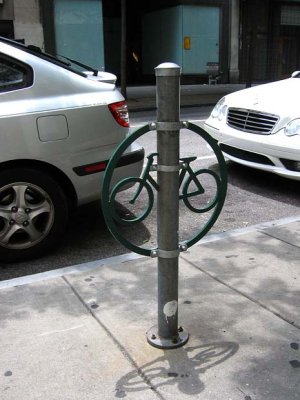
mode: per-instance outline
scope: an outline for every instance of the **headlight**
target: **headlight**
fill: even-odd
[[[223,97],[215,106],[212,111],[211,113],[211,117],[214,118],[218,118],[219,122],[220,121],[226,116],[227,107],[225,104],[225,97]]]
[[[284,131],[287,136],[289,136],[300,135],[300,119],[296,119],[291,121],[290,121],[287,126],[286,126]]]

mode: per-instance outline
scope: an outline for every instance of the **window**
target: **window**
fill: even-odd
[[[102,0],[54,0],[54,19],[56,50],[56,54],[61,54],[77,61],[90,65],[99,70],[104,70],[104,54],[103,33]]]
[[[0,55],[0,92],[9,91],[15,90],[27,87],[32,85],[33,79],[33,74],[31,68],[19,62]]]
[[[295,5],[291,6],[287,5],[282,5],[281,8],[281,25],[285,25],[300,26],[300,7]]]

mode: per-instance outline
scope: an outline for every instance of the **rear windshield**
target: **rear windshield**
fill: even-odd
[[[82,71],[90,71],[97,74],[97,70],[92,67],[79,62],[76,60],[71,59],[62,55],[53,55],[43,52],[39,47],[30,45],[26,47],[24,44],[6,39],[4,38],[0,38],[1,41],[34,55],[38,57],[48,61],[61,67],[69,70],[82,76],[87,77]]]

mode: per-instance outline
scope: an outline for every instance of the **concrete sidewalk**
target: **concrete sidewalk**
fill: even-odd
[[[225,95],[245,88],[245,84],[220,84],[214,85],[201,84],[197,85],[182,85],[180,89],[180,103],[182,107],[191,106],[211,105],[217,103],[218,100]],[[127,87],[127,102],[129,111],[142,111],[154,109],[156,108],[156,86],[142,86],[130,87]]]
[[[108,260],[82,267],[58,271],[56,275],[42,274],[31,281],[20,278],[0,283],[1,344],[0,400],[107,400],[124,397],[129,400],[161,399],[248,400],[300,400],[300,215],[292,219],[275,222],[241,230],[206,236],[202,242],[180,255],[179,321],[191,335],[185,347],[174,350],[163,351],[149,346],[144,333],[155,324],[157,316],[156,269],[157,260],[143,257],[129,258],[113,263]]]

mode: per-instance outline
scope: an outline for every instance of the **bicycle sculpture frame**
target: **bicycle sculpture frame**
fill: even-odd
[[[121,156],[128,147],[137,139],[151,130],[156,130],[155,123],[150,123],[135,131],[122,142],[116,150],[108,165],[103,182],[102,195],[102,203],[103,213],[107,224],[113,236],[129,249],[140,254],[150,256],[156,256],[156,249],[149,249],[135,245],[122,236],[118,228],[117,224],[132,225],[139,223],[146,219],[152,209],[154,201],[153,187],[156,191],[159,191],[159,186],[155,180],[151,177],[150,172],[157,170],[157,166],[154,162],[154,158],[158,156],[158,153],[152,153],[147,156],[148,161],[140,177],[129,177],[124,179],[119,182],[111,189],[111,183],[113,172],[117,166]],[[190,157],[180,158],[178,167],[179,179],[179,187],[182,188],[181,193],[179,197],[192,212],[199,213],[204,213],[212,210],[212,213],[208,221],[199,231],[195,236],[179,244],[180,250],[185,250],[201,239],[210,229],[218,217],[223,205],[226,194],[227,182],[226,165],[221,151],[216,143],[203,129],[196,125],[188,122],[181,122],[182,127],[190,130],[198,134],[201,138],[205,140],[215,153],[219,166],[219,173],[206,168],[193,171],[190,164],[198,158],[196,157]],[[148,195],[148,203],[142,213],[134,218],[129,219],[123,218],[118,214],[115,208],[116,196],[124,186],[132,186],[137,183],[137,189],[128,203],[134,204],[144,188]],[[191,201],[194,197],[204,194],[205,190],[201,182],[201,178],[206,175],[213,178],[216,186],[215,195],[208,203],[201,207],[194,206]],[[192,182],[196,189],[190,190]]]
[[[217,173],[208,169],[200,169],[194,172],[190,165],[191,161],[196,161],[197,157],[179,158],[181,170],[179,174],[179,192],[182,185],[182,194],[179,194],[179,199],[184,201],[185,205],[192,211],[196,213],[205,213],[213,208],[218,200],[217,195],[204,207],[197,208],[191,204],[190,199],[194,197],[205,193],[205,190],[198,178],[198,175],[207,174],[213,177],[216,183],[217,191],[221,182]],[[125,185],[137,183],[138,185],[137,190],[129,202],[130,204],[134,204],[144,187],[147,191],[148,195],[148,205],[142,215],[132,219],[125,219],[120,217],[114,210],[113,213],[115,220],[123,224],[132,224],[141,222],[148,216],[152,209],[154,198],[152,190],[149,184],[151,184],[155,190],[159,191],[159,186],[150,174],[150,171],[157,171],[157,164],[154,164],[154,157],[158,156],[158,153],[152,153],[147,157],[148,161],[142,173],[141,177],[134,177],[126,178],[118,183],[114,188],[111,194],[111,202],[114,202],[119,191]],[[192,182],[196,185],[197,190],[190,191],[189,188]],[[184,182],[185,175],[188,174],[187,178]]]

